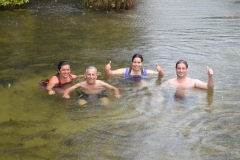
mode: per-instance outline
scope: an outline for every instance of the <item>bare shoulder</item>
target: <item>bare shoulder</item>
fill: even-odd
[[[103,85],[107,83],[101,80],[96,80],[96,84],[99,85]]]
[[[55,76],[53,76],[49,79],[49,83],[58,83],[59,80],[58,80],[57,76],[53,75]]]
[[[96,80],[96,83],[100,83],[98,84],[105,82],[101,80]]]
[[[107,87],[112,86],[106,82],[105,82],[101,80],[96,80],[96,82],[97,86],[101,87],[104,86],[102,87]]]

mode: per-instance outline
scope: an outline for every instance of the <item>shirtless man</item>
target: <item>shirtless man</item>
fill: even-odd
[[[205,83],[197,79],[192,79],[188,77],[187,76],[188,69],[188,65],[186,61],[182,60],[179,60],[176,64],[176,71],[177,77],[175,78],[169,79],[167,82],[172,85],[177,87],[178,88],[193,88],[195,87],[205,89],[213,89],[214,87],[213,72],[214,71],[207,66],[208,80],[208,81],[209,82]]]
[[[83,93],[80,96],[79,104],[82,105],[86,104],[88,100],[99,98],[100,98],[103,104],[106,105],[107,105],[108,101],[105,94],[102,92],[104,92],[106,88],[113,89],[115,93],[115,97],[118,98],[120,98],[119,89],[100,80],[97,80],[97,69],[93,66],[88,66],[85,71],[85,75],[86,81],[80,82],[65,90],[64,93],[63,97],[66,98],[70,98],[69,93],[77,88],[81,87],[80,88]]]

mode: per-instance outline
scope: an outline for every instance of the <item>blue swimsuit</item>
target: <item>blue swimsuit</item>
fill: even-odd
[[[126,68],[125,73],[125,77],[128,78],[144,78],[142,77],[147,76],[147,70],[143,68],[142,67],[141,75],[131,75],[131,73],[132,67],[128,67],[130,68]]]

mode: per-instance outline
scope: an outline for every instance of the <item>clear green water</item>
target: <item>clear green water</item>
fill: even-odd
[[[30,9],[15,11],[0,11],[0,90],[0,110],[0,155],[2,159],[120,159],[145,159],[166,160],[239,159],[240,134],[239,93],[240,84],[238,80],[240,69],[239,61],[240,51],[240,4],[236,1],[219,0],[212,2],[204,0],[195,2],[187,0],[181,1],[150,0],[146,2],[141,0],[134,10],[117,12],[111,11],[92,11],[80,9],[78,2],[74,1],[70,4],[63,1],[45,1],[32,3]],[[49,96],[47,92],[39,89],[37,84],[43,79],[48,78],[57,72],[57,63],[62,60],[68,60],[71,64],[72,74],[82,74],[88,65],[95,65],[102,74],[98,78],[118,87],[122,95],[121,99],[116,99],[111,92],[107,93],[111,102],[109,106],[101,106],[99,102],[91,103],[81,108],[77,103],[77,94],[74,92],[70,100],[64,100],[57,95]],[[175,91],[170,88],[158,89],[164,81],[175,76],[175,63],[180,59],[185,59],[189,64],[189,76],[203,81],[207,81],[206,66],[212,67],[214,71],[215,88],[213,93],[202,90],[188,90],[182,99],[173,97]],[[113,69],[130,66],[131,57],[136,53],[141,53],[144,58],[144,67],[154,70],[157,62],[165,71],[166,75],[161,79],[156,76],[152,76],[145,80],[149,85],[135,85],[118,77],[105,78],[104,67],[111,59]],[[77,79],[75,83],[84,79]]]

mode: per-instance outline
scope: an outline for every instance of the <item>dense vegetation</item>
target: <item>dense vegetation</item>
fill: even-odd
[[[80,0],[78,1],[83,2],[84,6],[87,8],[99,10],[111,10],[109,9],[120,10],[118,9],[126,10],[131,8],[136,4],[137,0]],[[19,8],[19,6],[29,2],[30,0],[0,0],[0,7],[3,8]]]
[[[20,5],[26,3],[30,2],[28,1],[30,0],[0,0],[0,6],[13,6]]]
[[[117,9],[115,10],[124,9],[128,9],[132,8],[137,1],[138,0],[84,0],[84,4],[86,8],[101,9]]]

